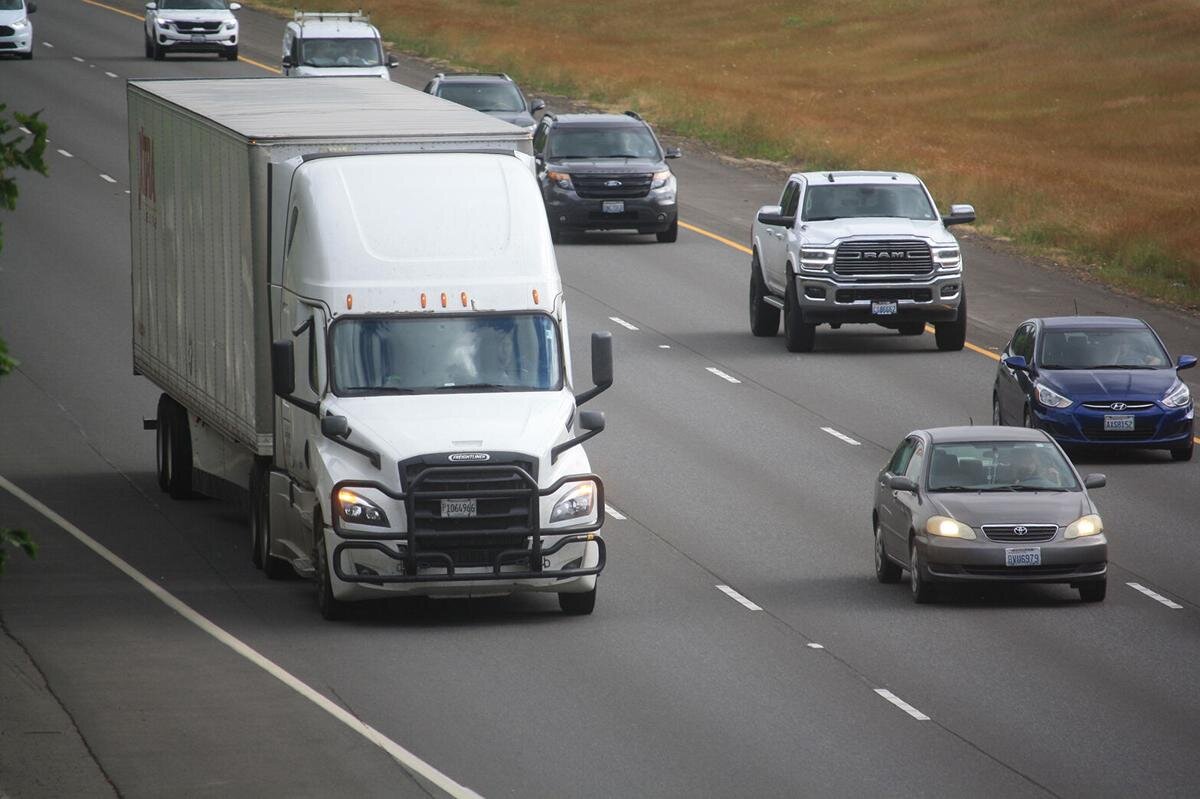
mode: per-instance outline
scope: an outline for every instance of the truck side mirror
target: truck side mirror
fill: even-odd
[[[1084,479],[1084,486],[1088,489],[1096,489],[1104,487],[1106,484],[1106,476],[1103,474],[1095,473],[1087,475]]]
[[[1014,355],[1003,359],[1003,364],[1010,369],[1017,371],[1029,371],[1029,366],[1024,356]]]
[[[943,225],[947,226],[971,223],[976,220],[976,215],[974,207],[969,204],[955,204],[951,206],[949,215],[943,217]]]
[[[346,417],[339,415],[323,416],[320,421],[320,427],[323,436],[331,438],[346,438],[350,433],[350,428]]]
[[[387,68],[392,69],[399,67],[399,60],[394,54],[389,52],[386,56],[386,64]]]
[[[295,390],[294,359],[294,343],[289,340],[277,340],[272,343],[271,352],[271,357],[273,388],[275,395],[283,399],[289,399]]]
[[[291,54],[288,55],[284,55],[281,62],[282,68],[286,70],[293,68],[293,60]]]
[[[606,420],[603,412],[599,411],[581,411],[579,415],[579,425],[582,430],[599,432],[604,430],[606,424]]]
[[[757,220],[763,225],[791,228],[794,224],[796,219],[795,215],[785,215],[781,213],[773,213],[769,211],[762,211],[757,216]]]
[[[554,446],[551,450],[551,463],[556,462],[558,457],[561,453],[578,445],[592,438],[604,430],[605,426],[605,415],[599,411],[580,411],[579,416],[579,427],[586,432],[576,437]]]
[[[545,109],[546,105],[545,100],[538,98],[530,101],[530,113],[532,114]]]
[[[606,330],[592,333],[591,342],[592,348],[591,355],[593,387],[577,395],[576,400],[577,406],[583,404],[611,386],[613,381],[612,334]]]
[[[1190,355],[1180,355],[1177,362],[1176,370],[1182,370],[1192,368],[1197,364],[1197,357]]]
[[[667,159],[677,159],[683,156],[681,149],[677,147],[667,147],[663,156]]]

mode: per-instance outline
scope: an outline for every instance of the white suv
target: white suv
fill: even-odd
[[[355,13],[333,12],[306,12],[296,11],[292,21],[287,23],[282,43],[282,72],[287,77],[334,76],[342,77],[372,76],[390,79],[389,70],[398,66],[398,61],[390,54],[385,55],[379,31],[361,11]]]
[[[233,13],[242,7],[238,2],[227,3],[223,0],[159,0],[146,3],[144,30],[145,57],[163,61],[168,52],[214,52],[231,61],[237,60],[239,25]]]
[[[32,25],[27,16],[38,9],[32,0],[0,0],[0,54],[13,54],[27,60],[33,57],[33,42]]]

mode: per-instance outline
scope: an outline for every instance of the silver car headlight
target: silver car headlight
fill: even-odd
[[[942,537],[957,538],[964,540],[976,540],[976,535],[972,528],[950,517],[934,515],[927,520],[925,528],[928,534]]]
[[[1165,394],[1161,401],[1163,405],[1173,408],[1182,408],[1187,406],[1191,403],[1191,399],[1189,387],[1181,381]]]
[[[549,522],[554,523],[589,515],[594,507],[596,490],[593,482],[583,482],[573,488],[554,505]]]
[[[224,27],[227,30],[234,30],[237,28],[238,24],[236,20],[232,20],[225,22]]]
[[[1036,397],[1039,403],[1047,407],[1056,408],[1069,408],[1073,403],[1073,401],[1050,388],[1039,382],[1034,384],[1035,392]]]
[[[1103,532],[1103,524],[1100,516],[1095,514],[1089,514],[1078,519],[1070,524],[1064,532],[1064,539],[1072,539],[1096,535]]]

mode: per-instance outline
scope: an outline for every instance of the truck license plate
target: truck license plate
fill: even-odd
[[[193,34],[191,37],[191,42],[194,44],[201,44],[205,42],[205,36],[201,34]]]
[[[441,517],[446,518],[454,518],[477,517],[477,500],[473,498],[469,499],[441,499]]]
[[[897,312],[897,302],[893,301],[872,301],[871,306],[871,311],[873,315],[895,315]]]
[[[1019,548],[1006,548],[1005,553],[1006,567],[1018,567],[1041,566],[1040,547],[1021,547]]]
[[[602,212],[607,214],[622,213],[625,211],[624,201],[603,201],[602,206]]]
[[[1105,415],[1104,420],[1104,431],[1130,431],[1134,430],[1134,417],[1131,415]]]

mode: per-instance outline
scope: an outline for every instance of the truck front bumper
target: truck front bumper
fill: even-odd
[[[883,283],[879,282],[844,281],[829,275],[803,273],[796,276],[796,294],[805,321],[813,323],[870,323],[893,327],[900,323],[950,321],[957,319],[963,286],[963,274],[959,271],[935,276],[925,280]],[[878,313],[878,303],[892,303],[896,306],[893,313]]]

